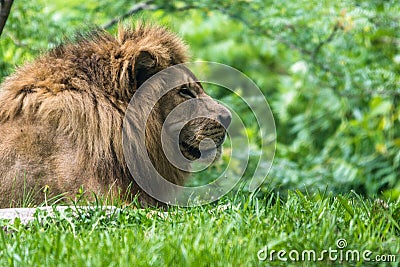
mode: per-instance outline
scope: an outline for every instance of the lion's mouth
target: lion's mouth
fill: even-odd
[[[220,143],[217,147],[213,147],[208,149],[201,149],[200,151],[199,147],[194,146],[189,144],[185,142],[181,142],[181,151],[183,152],[184,156],[190,160],[194,160],[202,158],[206,158],[213,155],[221,149],[221,145]]]

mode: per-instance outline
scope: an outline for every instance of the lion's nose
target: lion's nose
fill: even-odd
[[[222,113],[218,115],[218,118],[220,122],[224,127],[226,129],[227,129],[231,122],[232,117],[230,111],[228,110],[224,110],[224,112],[222,112]]]

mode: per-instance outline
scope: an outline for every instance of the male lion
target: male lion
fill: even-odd
[[[162,27],[139,24],[133,29],[120,27],[116,38],[101,29],[85,35],[79,35],[77,40],[62,45],[20,68],[1,85],[0,94],[0,203],[1,207],[20,206],[28,197],[31,205],[42,203],[46,197],[61,195],[73,197],[83,189],[98,194],[130,200],[137,195],[143,204],[161,204],[141,190],[134,180],[127,166],[122,144],[123,121],[129,103],[134,94],[141,91],[140,86],[153,75],[171,66],[182,63],[186,60],[186,48],[182,41]],[[164,95],[154,107],[147,122],[145,139],[150,158],[158,172],[169,181],[182,186],[189,172],[178,168],[169,162],[162,149],[161,138],[161,129],[168,115],[175,107],[189,99],[203,99],[203,104],[196,108],[208,111],[209,117],[193,119],[184,125],[180,122],[169,122],[168,128],[182,127],[179,136],[179,148],[186,159],[193,160],[202,156],[199,147],[202,140],[211,138],[219,150],[225,136],[225,128],[230,124],[231,116],[228,110],[206,95],[201,85],[187,68],[180,67],[181,78],[186,82]],[[135,135],[135,131],[129,131],[130,142],[136,143],[140,137]],[[135,175],[147,175],[141,171],[141,166],[135,166]],[[139,116],[133,119],[133,124],[143,119]],[[156,83],[153,87],[162,86],[163,83]],[[144,90],[151,90],[147,86]]]

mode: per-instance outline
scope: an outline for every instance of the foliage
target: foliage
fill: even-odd
[[[400,6],[395,0],[383,1],[293,1],[256,0],[252,1],[166,1],[147,1],[147,11],[138,12],[137,18],[143,18],[167,25],[180,34],[190,45],[194,60],[200,59],[220,62],[237,68],[254,80],[264,93],[274,113],[277,125],[278,143],[276,158],[267,184],[283,192],[288,188],[303,188],[313,190],[327,187],[334,192],[346,192],[350,189],[369,195],[384,193],[388,197],[396,198],[400,197],[400,124],[399,96],[400,92],[400,27],[399,18]],[[13,67],[29,60],[58,43],[65,36],[69,36],[86,24],[102,25],[130,10],[136,4],[126,0],[97,2],[93,0],[81,1],[35,1],[15,1],[8,23],[0,41],[0,78],[12,72]],[[244,110],[242,115],[250,132],[256,130],[250,113]],[[222,94],[215,89],[212,94],[221,98]],[[227,96],[228,101],[237,104],[232,96]],[[254,154],[262,148],[254,146]],[[214,173],[218,166],[208,172]],[[109,31],[115,31],[115,25]]]
[[[259,261],[257,257],[258,251],[268,246],[268,251],[291,250],[303,251],[312,249],[316,251],[318,258],[324,249],[336,250],[335,256],[339,257],[341,249],[337,249],[337,239],[344,239],[348,242],[342,253],[349,250],[372,251],[371,260],[379,255],[400,257],[396,252],[400,251],[399,228],[400,203],[370,202],[355,194],[349,194],[337,196],[318,194],[312,196],[304,195],[298,191],[290,193],[286,201],[282,201],[273,194],[263,198],[245,197],[238,195],[224,199],[215,205],[184,209],[170,209],[168,214],[154,209],[150,210],[123,208],[109,214],[99,206],[94,205],[92,210],[83,209],[76,212],[69,210],[52,215],[42,212],[38,212],[35,219],[26,226],[18,220],[14,222],[1,221],[3,229],[0,233],[0,266],[83,266],[246,266],[271,265],[282,266],[283,262],[274,257],[274,261]],[[330,261],[326,253],[323,261],[285,262],[290,266],[323,266],[339,264],[356,265],[355,261]],[[396,266],[396,262],[386,262],[386,266]],[[361,259],[358,264],[364,265],[369,264]]]
[[[253,79],[266,96],[276,119],[278,143],[276,158],[270,175],[258,196],[240,193],[229,195],[213,205],[184,209],[172,208],[166,216],[159,216],[156,209],[141,210],[125,207],[110,215],[95,205],[93,211],[77,213],[69,211],[51,216],[40,214],[27,227],[19,222],[1,222],[0,265],[15,266],[100,266],[160,266],[167,265],[225,266],[282,265],[278,262],[259,262],[257,252],[265,246],[270,250],[335,249],[338,238],[347,239],[349,250],[371,250],[375,254],[389,255],[400,252],[400,204],[392,200],[400,196],[399,166],[400,162],[399,103],[400,85],[400,29],[399,18],[400,6],[395,0],[381,1],[315,1],[234,0],[172,1],[150,0],[133,19],[144,19],[167,25],[184,38],[190,46],[194,60],[206,60],[220,62],[237,68]],[[56,45],[76,31],[107,23],[132,9],[136,4],[127,0],[104,1],[86,0],[55,1],[34,0],[30,1],[15,1],[9,19],[0,40],[0,81],[17,67]],[[252,141],[252,154],[257,155],[261,150],[252,114],[234,94],[225,95],[217,88],[206,87],[212,95],[238,107]],[[197,184],[216,176],[227,161],[225,154],[225,161],[198,175]],[[373,201],[353,192],[349,193],[350,189],[370,196],[383,193],[385,201]],[[308,265],[335,265],[339,262],[304,262]],[[250,178],[256,165],[252,159],[245,177]],[[116,25],[108,29],[115,33]],[[320,188],[328,191],[321,194]],[[301,188],[294,191],[286,189]]]

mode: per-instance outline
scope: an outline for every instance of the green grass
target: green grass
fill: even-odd
[[[395,255],[397,262],[391,263],[381,263],[382,266],[398,266],[400,258],[400,201],[395,202],[365,199],[355,194],[336,196],[320,194],[308,196],[298,192],[290,191],[284,200],[273,194],[266,197],[256,197],[243,194],[225,197],[217,204],[191,208],[172,208],[165,217],[155,213],[156,209],[135,209],[131,207],[124,207],[109,215],[99,207],[89,211],[59,213],[49,216],[45,214],[37,214],[36,219],[27,225],[23,225],[17,220],[12,223],[3,221],[0,242],[0,266],[196,266],[255,266],[284,265],[279,259],[260,261],[256,254],[267,245],[268,250],[296,250],[300,252],[312,249],[319,253],[325,249],[337,249],[336,241],[342,237],[348,242],[344,250],[373,251],[372,258],[378,255]],[[365,262],[350,262],[330,261],[327,254],[323,262],[289,262],[293,264],[308,266],[313,265],[369,265]],[[371,267],[377,263],[369,263]]]

